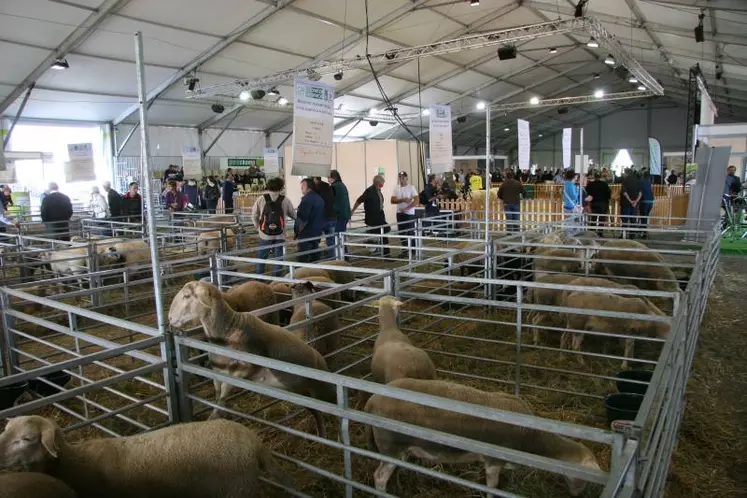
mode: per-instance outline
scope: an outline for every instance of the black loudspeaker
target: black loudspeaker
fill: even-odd
[[[515,59],[517,54],[516,46],[510,46],[506,47],[502,47],[497,50],[499,60],[506,60]]]

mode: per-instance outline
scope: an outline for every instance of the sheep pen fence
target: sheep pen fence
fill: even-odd
[[[306,310],[307,319],[288,327],[303,330],[334,316],[341,326],[325,335],[338,337],[338,346],[325,354],[329,373],[230,349],[199,339],[198,330],[159,332],[153,309],[152,278],[130,278],[137,267],[89,271],[73,277],[43,278],[32,283],[58,289],[44,298],[25,291],[20,280],[2,286],[4,377],[0,377],[0,392],[23,388],[26,392],[18,405],[0,411],[0,418],[33,413],[56,418],[74,438],[130,435],[179,422],[205,419],[214,408],[255,428],[293,478],[292,490],[270,483],[282,496],[463,496],[480,492],[496,496],[566,496],[562,476],[591,483],[585,496],[661,496],[684,407],[684,392],[718,255],[718,237],[714,228],[702,243],[681,242],[689,235],[683,227],[650,227],[647,242],[674,270],[680,292],[594,287],[537,282],[538,268],[557,259],[541,255],[538,237],[568,228],[558,224],[542,224],[503,234],[497,222],[489,226],[490,242],[484,242],[485,223],[453,217],[441,220],[444,233],[450,226],[458,236],[445,238],[429,235],[421,220],[412,232],[387,234],[393,247],[413,248],[400,257],[386,259],[368,252],[385,244],[367,229],[338,234],[335,255],[351,258],[352,267],[298,262],[291,258],[264,261],[252,247],[224,254],[189,252],[186,241],[163,238],[169,254],[161,268],[166,306],[185,282],[199,277],[225,289],[247,280],[296,284],[295,273],[302,268],[321,268],[349,274],[349,284],[318,283],[316,293],[252,312],[263,317],[297,305]],[[517,414],[370,382],[372,348],[378,332],[377,301],[389,294],[403,302],[399,328],[434,360],[438,378],[482,389],[521,395],[532,407],[534,415]],[[472,417],[581,440],[594,452],[603,470],[598,471],[560,460],[374,415],[362,409],[369,394],[393,398]],[[367,425],[521,466],[505,475],[498,490],[488,488],[474,466],[436,466],[386,456],[367,446]],[[330,403],[216,372],[203,365],[210,353],[334,385],[337,403]],[[614,390],[623,357],[620,341],[635,338],[630,364],[653,371],[650,382],[638,382],[646,391],[634,421],[609,427],[604,406],[605,397]],[[642,297],[660,304],[660,316],[531,303],[527,296],[538,289]],[[540,314],[551,316],[601,316],[610,320],[668,324],[670,331],[666,338],[568,328],[567,322],[533,322],[530,317]],[[381,461],[401,467],[399,489],[377,490],[372,475]],[[567,245],[580,259],[570,272],[579,277],[594,277],[595,248]],[[217,381],[236,387],[226,406],[215,404],[213,385]],[[563,334],[583,334],[586,344],[581,351],[558,346]],[[327,435],[318,435],[307,410],[323,412]],[[328,303],[331,312],[311,317],[311,299]],[[254,272],[262,262],[281,271],[259,275]],[[638,249],[627,247],[632,267]],[[39,250],[27,241],[27,256]]]

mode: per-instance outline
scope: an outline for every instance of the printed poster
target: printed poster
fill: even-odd
[[[563,164],[563,168],[567,170],[571,167],[571,157],[572,135],[572,128],[564,128],[563,131],[562,142]]]
[[[183,175],[185,179],[198,179],[202,177],[202,167],[201,160],[202,153],[200,147],[184,145],[183,150],[182,159]]]
[[[264,169],[265,177],[268,178],[279,176],[280,172],[279,161],[279,154],[278,149],[274,148],[264,148],[263,153],[264,165]]]
[[[649,163],[649,171],[651,175],[661,175],[662,173],[661,167],[662,159],[661,148],[660,144],[658,140],[654,138],[648,138],[649,146],[649,150],[650,154]]]
[[[530,130],[528,121],[517,119],[518,141],[518,157],[519,167],[522,171],[530,169]]]
[[[296,79],[295,85],[293,132],[293,160],[291,174],[295,176],[316,176],[327,177],[331,169],[333,149],[334,113],[334,87],[322,83]]]
[[[68,144],[68,151],[69,161],[64,164],[66,182],[69,183],[81,181],[95,181],[96,177],[95,173],[92,143],[82,143],[78,144]]]
[[[430,105],[429,128],[429,143],[430,165],[430,172],[434,174],[440,174],[448,171],[452,171],[454,167],[453,160],[452,133],[451,106],[447,105]]]

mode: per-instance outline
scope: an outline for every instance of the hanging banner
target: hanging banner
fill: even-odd
[[[662,161],[661,147],[659,141],[654,138],[648,138],[649,146],[650,157],[649,162],[649,171],[651,175],[661,175],[662,173],[661,167]]]
[[[292,176],[314,176],[327,177],[331,169],[333,149],[334,113],[334,87],[322,83],[298,79],[295,82],[294,112],[293,121],[293,153]]]
[[[450,105],[430,105],[429,128],[429,140],[430,172],[434,174],[440,174],[448,171],[452,171],[454,167],[453,160],[451,109]]]
[[[264,172],[267,179],[272,177],[279,176],[280,172],[279,161],[279,154],[278,149],[274,148],[264,148],[263,152],[264,166]]]
[[[82,181],[95,181],[96,177],[94,168],[93,149],[92,143],[81,143],[79,144],[68,144],[68,150],[69,162],[65,162],[65,177],[67,183]]]
[[[189,146],[185,145],[183,148],[182,159],[183,175],[184,179],[198,179],[202,177],[201,148],[194,146]]]
[[[571,166],[571,158],[572,136],[572,128],[564,128],[563,131],[562,140],[563,168],[568,170]]]
[[[517,119],[518,151],[518,157],[519,167],[522,171],[530,169],[530,130],[528,121]]]

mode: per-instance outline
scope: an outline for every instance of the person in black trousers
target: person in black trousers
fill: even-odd
[[[59,192],[59,187],[55,182],[51,182],[48,187],[49,194],[45,197],[41,204],[41,217],[50,238],[66,241],[70,241],[70,229],[69,222],[73,213],[72,203],[69,197]]]
[[[351,212],[351,218],[354,213],[360,204],[364,205],[365,222],[366,226],[375,227],[368,230],[369,233],[378,237],[382,234],[388,234],[391,230],[387,223],[383,208],[384,204],[383,195],[381,191],[385,183],[384,176],[377,175],[373,178],[373,182],[356,201]],[[389,238],[384,236],[382,241],[383,243],[383,254],[386,258],[390,255]]]
[[[606,223],[606,218],[609,213],[609,205],[611,197],[611,190],[608,184],[602,179],[602,175],[600,171],[596,170],[593,175],[593,181],[588,184],[586,188],[586,193],[592,197],[590,205],[592,215],[590,217],[590,225],[596,227],[596,233],[603,238],[603,228]]]
[[[399,186],[395,188],[394,192],[390,200],[391,204],[397,204],[397,210],[396,214],[397,222],[397,228],[399,235],[406,236],[412,235],[415,230],[415,208],[418,198],[418,193],[414,186],[410,185],[408,175],[405,171],[401,171],[398,176]],[[402,238],[401,243],[403,251],[400,257],[407,258],[408,256],[407,252],[410,245],[410,239]]]
[[[221,196],[221,189],[216,181],[213,176],[208,176],[206,184],[204,188],[203,198],[205,199],[206,207],[209,213],[215,213],[217,209],[218,202]]]
[[[237,190],[235,185],[233,181],[233,174],[228,174],[225,181],[223,185],[222,192],[223,197],[224,209],[225,214],[232,214],[234,210],[234,204],[233,193]]]
[[[122,216],[122,198],[120,194],[111,187],[111,183],[107,181],[103,183],[103,188],[107,194],[107,203],[109,207],[110,217],[114,219],[115,221]]]

